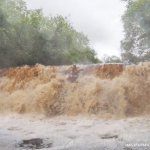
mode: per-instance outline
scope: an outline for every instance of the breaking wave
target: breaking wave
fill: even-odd
[[[8,113],[15,112],[24,114],[27,113],[32,113],[43,114],[47,116],[63,115],[94,114],[100,116],[116,116],[120,117],[125,116],[134,116],[146,114],[150,113],[150,63],[141,63],[138,65],[134,65],[124,66],[121,64],[108,64],[102,65],[78,66],[84,70],[80,74],[78,79],[76,83],[71,83],[66,80],[67,70],[69,66],[56,67],[48,66],[37,65],[32,67],[27,66],[14,68],[6,69],[0,71],[0,113]]]

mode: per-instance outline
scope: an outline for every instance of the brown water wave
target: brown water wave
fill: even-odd
[[[10,113],[15,112],[24,114],[25,113],[31,113],[44,114],[48,116],[63,115],[93,114],[101,116],[132,116],[146,114],[150,114],[150,63],[141,63],[138,65],[134,65],[124,66],[121,64],[108,64],[102,65],[80,66],[83,70],[80,74],[77,82],[73,83],[68,82],[66,78],[67,74],[67,70],[69,66],[55,67],[57,66],[48,66],[38,65],[31,67],[27,66],[7,69],[0,71],[0,113]]]

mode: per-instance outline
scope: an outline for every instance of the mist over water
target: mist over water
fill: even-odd
[[[77,83],[71,83],[66,80],[66,71],[69,66],[56,67],[48,66],[37,65],[33,67],[26,66],[22,67],[8,69],[0,71],[0,113],[12,113],[12,112],[24,114],[43,114],[47,116],[66,115],[76,115],[81,114],[85,115],[94,114],[101,117],[119,117],[134,116],[146,114],[150,113],[150,63],[142,63],[142,64],[130,66],[124,66],[116,64],[110,64],[102,66],[82,66],[83,70],[78,79]]]

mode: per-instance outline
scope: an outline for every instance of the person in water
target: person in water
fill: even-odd
[[[67,80],[71,82],[76,82],[76,81],[78,78],[79,74],[82,69],[80,69],[75,65],[71,66],[68,70],[68,72],[69,74]]]

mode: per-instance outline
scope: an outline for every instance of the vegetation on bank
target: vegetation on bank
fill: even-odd
[[[31,10],[27,9],[26,3],[22,0],[1,0],[0,3],[0,67],[20,66],[25,64],[32,65],[39,63],[46,65],[56,65],[78,63],[96,63],[100,61],[97,59],[95,51],[89,46],[89,41],[87,37],[82,33],[76,31],[71,25],[67,19],[62,16],[51,17],[47,17],[43,15],[42,9]]]
[[[124,30],[125,36],[121,43],[121,44],[122,52],[121,50],[122,58],[123,62],[136,63],[146,61],[150,61],[150,1],[148,0],[125,0],[123,1],[127,1],[127,8],[122,18],[124,25]]]
[[[75,30],[68,20],[68,19],[60,15],[53,17],[44,16],[42,10],[42,9],[31,10],[27,9],[26,3],[22,0],[0,0],[0,68],[9,67],[21,66],[26,64],[31,65],[38,63],[45,65],[65,65],[77,63],[97,63],[101,62],[97,57],[96,52],[90,46],[88,38],[84,34],[79,32]],[[123,23],[124,27],[124,38],[121,42],[121,58],[114,56],[104,56],[102,60],[105,63],[133,63],[135,64],[139,62],[150,61],[150,0],[123,0],[121,1],[126,1],[126,10],[122,18]]]

